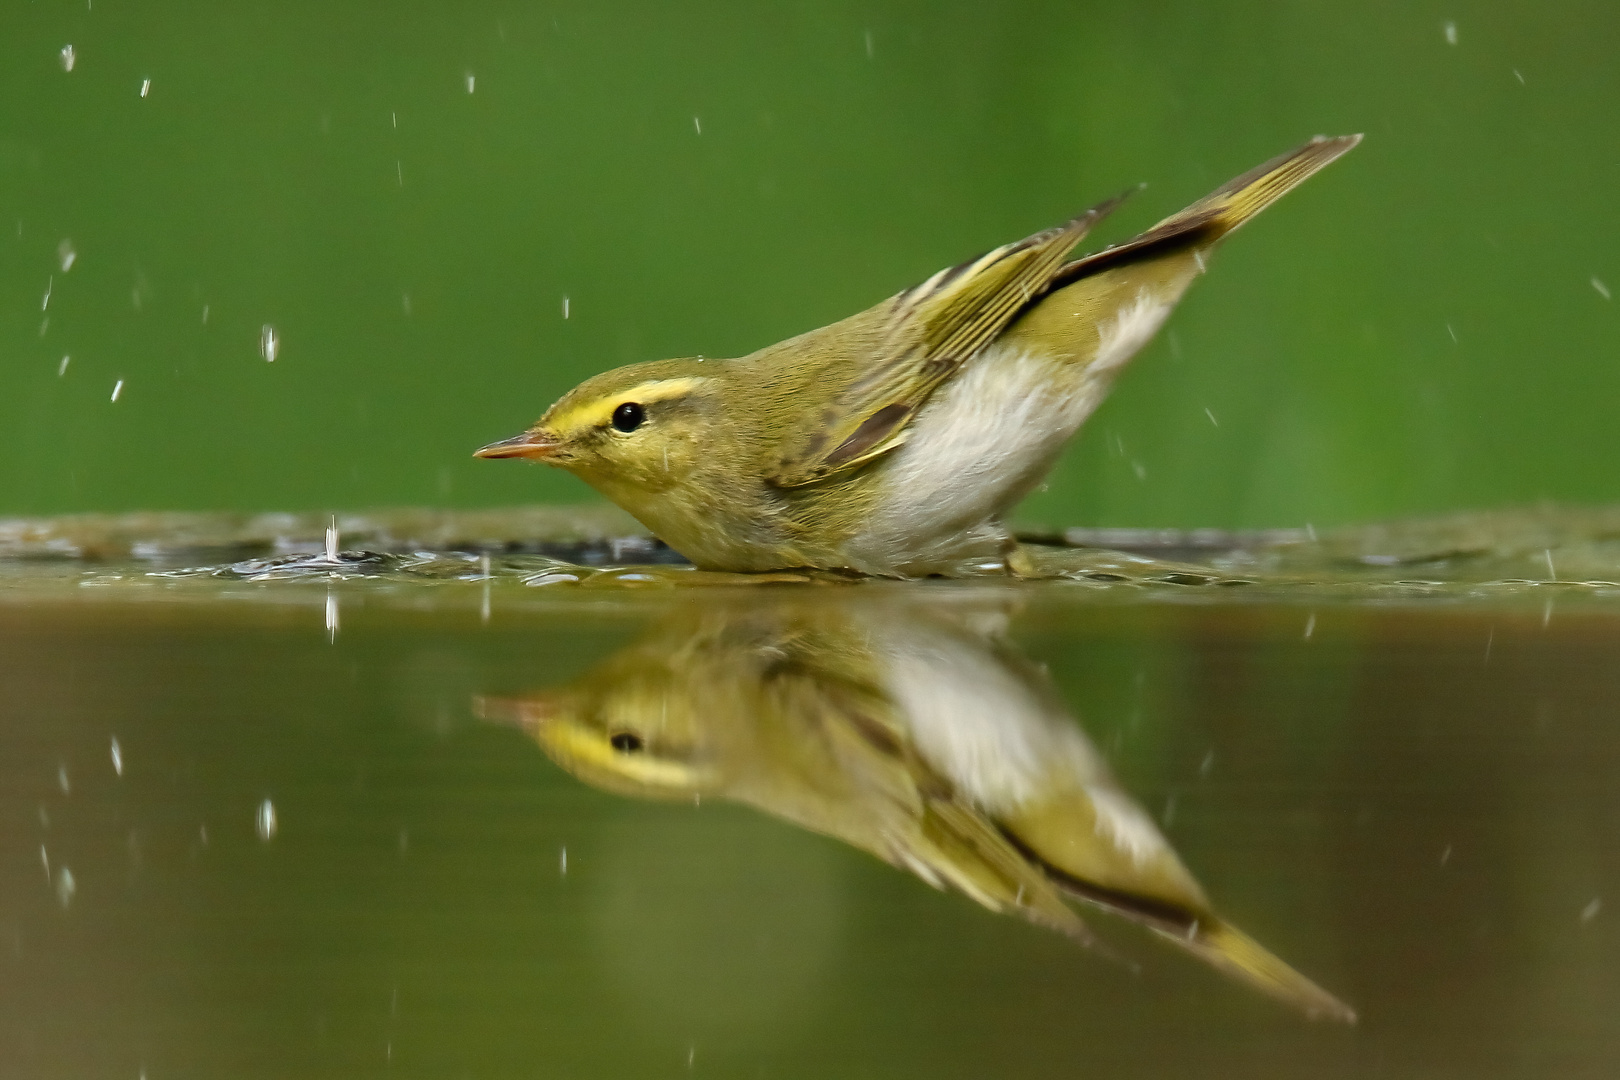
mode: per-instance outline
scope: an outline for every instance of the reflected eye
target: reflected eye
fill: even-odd
[[[610,744],[614,750],[623,753],[633,753],[642,750],[644,745],[643,740],[638,736],[629,732],[620,732],[611,736]]]
[[[626,402],[619,405],[613,412],[611,420],[612,426],[620,432],[631,432],[640,426],[645,420],[644,408],[640,404],[633,402]]]

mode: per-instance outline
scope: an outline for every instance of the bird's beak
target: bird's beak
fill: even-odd
[[[484,446],[475,451],[474,456],[480,458],[523,458],[543,460],[553,455],[562,446],[561,442],[545,433],[531,431]]]

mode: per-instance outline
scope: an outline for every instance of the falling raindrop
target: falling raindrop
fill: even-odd
[[[1611,300],[1611,294],[1607,285],[1600,279],[1594,276],[1589,280],[1594,289],[1604,300]]]
[[[124,380],[121,379],[116,381],[115,385],[112,391],[111,398],[111,402],[117,402],[124,386]]]
[[[65,763],[59,765],[57,778],[59,787],[64,795],[71,793],[71,785]]]
[[[277,358],[280,346],[280,340],[274,327],[268,323],[261,327],[260,344],[260,351],[265,361],[273,363]]]
[[[139,96],[144,99],[148,96],[151,85],[151,80],[149,79],[143,79],[139,92]]]
[[[466,92],[470,94],[474,93],[475,87],[475,75],[468,71],[465,75],[465,82]]]
[[[274,837],[278,827],[276,811],[270,799],[265,798],[258,807],[255,820],[257,833],[261,840],[267,841]]]
[[[116,775],[121,776],[123,772],[123,758],[119,741],[116,737],[112,737],[110,744],[110,755],[113,767]]]
[[[59,377],[64,376],[71,359],[71,355],[64,355],[59,365],[58,372]]]
[[[1453,21],[1447,21],[1443,26],[1443,31],[1446,42],[1450,45],[1454,46],[1458,44],[1458,33],[1457,24]]]
[[[55,889],[57,897],[62,907],[67,908],[71,902],[76,891],[76,884],[74,876],[67,866],[61,866],[56,874]]]
[[[562,317],[566,320],[570,318],[571,301],[569,296],[565,294],[562,298],[561,308],[562,312]]]
[[[57,252],[60,269],[65,273],[72,269],[77,257],[77,253],[70,239],[64,238],[58,245]]]
[[[71,72],[74,68],[76,60],[76,54],[74,48],[70,43],[62,47],[59,54],[61,64],[65,72]]]

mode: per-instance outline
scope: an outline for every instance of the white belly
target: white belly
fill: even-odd
[[[884,489],[876,511],[845,549],[852,563],[871,572],[927,573],[930,566],[976,556],[998,558],[1006,536],[998,518],[1040,481],[1070,437],[1103,399],[1117,370],[1153,335],[1171,306],[1145,294],[1100,329],[1097,351],[1089,362],[1043,354],[1014,345],[991,345],[934,395],[908,427],[906,441],[884,462]]]

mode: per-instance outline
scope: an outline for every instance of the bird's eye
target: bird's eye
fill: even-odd
[[[645,419],[645,413],[643,408],[640,404],[633,402],[626,402],[621,404],[614,410],[611,420],[612,426],[619,431],[628,433],[641,426]]]
[[[610,738],[610,744],[614,750],[623,753],[634,753],[643,749],[644,743],[640,737],[630,732],[621,732],[613,734]]]

